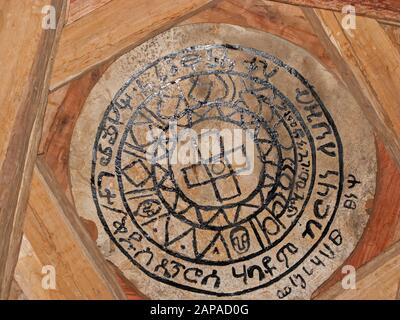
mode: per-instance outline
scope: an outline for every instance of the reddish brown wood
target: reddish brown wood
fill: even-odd
[[[400,1],[396,0],[354,0],[350,1],[346,0],[332,0],[328,1],[322,0],[275,0],[273,1],[281,2],[294,5],[318,8],[332,10],[341,12],[343,7],[347,5],[351,5],[355,6],[356,10],[356,14],[373,18],[397,22],[400,22]]]
[[[113,269],[116,275],[120,285],[124,291],[126,296],[128,300],[147,300],[148,298],[146,297],[137,290],[133,285],[122,273],[119,269],[110,262],[109,263],[110,265]]]
[[[65,18],[66,0],[8,1],[0,0],[0,9],[0,72],[2,79],[0,87],[0,119],[2,124],[0,130],[0,233],[1,237],[0,248],[0,299],[8,299],[22,237],[22,230],[26,207],[29,194],[29,189],[42,129],[42,120],[44,113],[48,94],[49,80],[59,38]],[[43,18],[41,12],[42,8],[50,5],[55,9],[55,15],[56,28],[52,30],[45,29],[42,24]]]
[[[389,25],[381,24],[381,26],[385,29],[386,33],[394,44],[396,45],[398,50],[400,51],[400,27],[398,26]]]
[[[69,24],[79,19],[113,0],[69,0],[69,7],[67,19],[67,24]]]
[[[50,95],[49,99],[52,103],[48,105],[48,109],[46,113],[45,128],[42,138],[40,153],[43,154],[46,162],[51,168],[55,177],[62,188],[67,193],[69,198],[71,199],[70,191],[68,164],[69,156],[69,146],[75,124],[88,95],[91,90],[108,66],[107,62],[98,68],[86,74],[81,78],[58,90]],[[59,106],[53,103],[60,101]]]
[[[400,300],[400,281],[398,285],[398,290],[396,299],[399,300]]]

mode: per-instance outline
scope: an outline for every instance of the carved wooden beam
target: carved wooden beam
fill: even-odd
[[[345,31],[341,24],[341,14],[326,10],[305,8],[304,12],[339,70],[344,81],[377,131],[383,139],[399,165],[400,163],[400,100],[398,96],[400,89],[400,80],[398,76],[400,65],[400,53],[383,28],[376,20],[363,17],[357,17],[356,30]]]
[[[146,0],[127,1],[123,0],[112,0],[91,13],[66,26],[61,37],[59,51],[55,63],[51,84],[52,90],[73,79],[97,65],[125,52],[185,19],[215,2],[211,0],[154,0],[150,2]]]
[[[307,7],[324,9],[333,11],[337,11],[342,12],[342,8],[345,6],[350,5],[354,6],[356,10],[356,14],[359,15],[373,18],[389,22],[400,23],[400,2],[397,0],[354,0],[350,1],[346,0],[333,0],[328,1],[322,0],[272,0],[275,1],[300,6]]]
[[[2,123],[0,131],[0,233],[2,238],[0,244],[0,298],[7,298],[9,294],[22,236],[22,228],[31,180],[32,172],[36,157],[48,91],[49,81],[53,58],[58,38],[64,22],[66,4],[66,0],[38,0],[33,2],[29,0],[16,1],[0,0],[1,25],[0,42],[0,53],[2,82],[0,88],[0,118]],[[48,5],[53,5],[56,11],[56,29],[45,29],[42,25],[43,19],[42,8]]]
[[[339,300],[346,300],[355,299],[360,300],[383,299],[396,299],[398,294],[400,278],[400,241],[386,251],[356,271],[356,289],[343,289],[341,281],[325,292],[317,296],[316,299],[325,300],[330,300],[334,299]]]
[[[74,208],[67,198],[63,191],[53,177],[52,173],[42,159],[38,159],[33,177],[28,209],[24,229],[25,235],[16,271],[15,278],[28,299],[125,299],[125,296],[114,274],[88,233],[76,213]],[[45,266],[50,266],[54,271],[55,287],[52,291],[42,287],[43,274],[41,269]]]
[[[69,5],[68,9],[67,14],[66,24],[70,24],[104,5],[113,0],[69,0]]]

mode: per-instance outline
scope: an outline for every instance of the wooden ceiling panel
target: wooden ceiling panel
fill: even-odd
[[[75,78],[99,64],[121,54],[147,40],[156,34],[162,32],[214,2],[210,0],[154,0],[150,3],[146,0],[127,1],[123,0],[113,0],[100,7],[65,27],[60,42],[59,48],[54,67],[50,88],[52,90]]]
[[[0,0],[1,22],[0,45],[0,59],[2,63],[0,69],[2,80],[0,88],[0,117],[2,124],[0,131],[0,233],[2,238],[0,244],[0,298],[8,298],[22,236],[22,229],[32,173],[35,162],[41,132],[42,120],[45,109],[48,91],[51,68],[56,45],[64,22],[65,15],[66,1],[60,0],[40,0],[33,2],[28,0],[20,1]],[[52,4],[56,10],[56,21],[57,29],[49,30],[42,27],[42,7]]]

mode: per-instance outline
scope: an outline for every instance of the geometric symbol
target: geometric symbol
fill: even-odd
[[[146,184],[146,183],[151,177],[151,173],[141,159],[134,161],[122,169],[122,172],[127,179],[130,183],[137,187],[140,187]]]
[[[241,157],[245,157],[241,146],[227,150],[225,150],[225,145],[224,140],[217,131],[217,137],[220,142],[219,154],[215,155],[212,154],[208,159],[203,159],[200,149],[198,152],[200,156],[199,163],[181,169],[186,185],[189,189],[211,184],[216,198],[220,203],[224,201],[230,200],[240,196],[241,194],[241,190],[236,176],[240,173],[241,170],[235,170],[227,158],[228,155],[234,156],[232,155],[239,153]],[[210,131],[206,134],[210,137]],[[220,193],[226,191],[224,195]]]

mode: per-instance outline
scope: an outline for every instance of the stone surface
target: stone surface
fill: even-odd
[[[368,220],[367,206],[374,197],[376,172],[376,153],[373,134],[359,107],[351,95],[328,71],[303,49],[269,34],[230,25],[199,24],[174,28],[134,49],[112,64],[91,92],[76,127],[71,147],[70,169],[75,203],[80,216],[96,223],[98,231],[97,242],[105,256],[121,270],[143,294],[154,299],[189,299],[221,297],[267,299],[294,299],[307,298],[345,261],[356,245]]]

